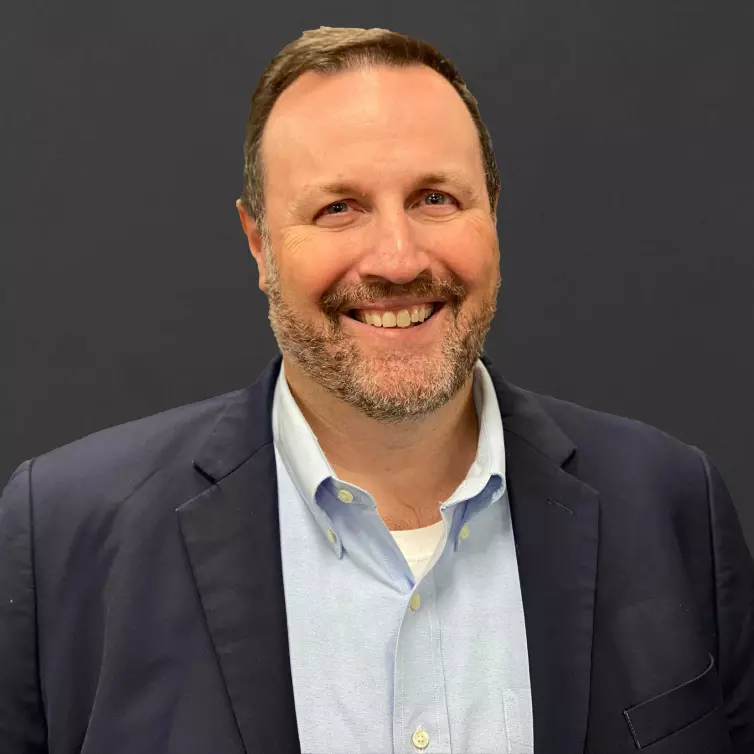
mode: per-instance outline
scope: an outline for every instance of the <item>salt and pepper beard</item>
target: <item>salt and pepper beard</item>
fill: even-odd
[[[295,362],[309,378],[338,398],[375,420],[394,423],[422,418],[449,402],[469,379],[481,351],[495,311],[500,279],[499,271],[492,289],[477,311],[464,311],[462,306],[467,296],[465,287],[458,277],[446,282],[423,274],[407,285],[395,285],[383,280],[347,287],[340,286],[324,294],[319,303],[326,318],[322,326],[304,320],[282,295],[279,272],[269,240],[265,238],[263,250],[266,268],[270,323],[282,354]],[[412,353],[403,346],[392,350],[383,346],[371,353],[365,353],[363,347],[343,330],[340,315],[352,304],[399,296],[421,297],[445,302],[447,326],[439,358],[429,358],[421,352]]]

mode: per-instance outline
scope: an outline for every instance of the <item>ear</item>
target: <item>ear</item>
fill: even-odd
[[[262,237],[257,224],[246,212],[243,207],[240,199],[237,199],[236,205],[244,233],[247,239],[250,251],[257,264],[259,273],[259,289],[266,293],[267,289],[267,275]]]

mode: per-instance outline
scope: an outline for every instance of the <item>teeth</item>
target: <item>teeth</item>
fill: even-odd
[[[409,327],[412,323],[420,323],[426,320],[434,311],[434,305],[428,304],[395,311],[384,311],[380,313],[373,311],[365,311],[357,310],[354,315],[356,319],[366,324],[378,327],[395,328],[393,327],[405,328]]]
[[[396,321],[397,326],[401,328],[410,327],[411,321],[410,314],[408,310],[404,309],[397,314]]]

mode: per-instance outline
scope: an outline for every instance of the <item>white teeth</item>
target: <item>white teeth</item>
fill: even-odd
[[[373,310],[369,311],[357,310],[354,314],[355,318],[362,322],[373,326],[380,327],[392,328],[396,327],[403,328],[409,327],[412,323],[420,323],[425,321],[434,311],[434,304],[426,304],[428,305],[413,306],[409,309],[404,309],[393,311],[383,311],[379,313]]]

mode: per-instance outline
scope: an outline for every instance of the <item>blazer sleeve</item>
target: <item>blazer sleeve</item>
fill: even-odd
[[[25,461],[15,471],[0,497],[0,749],[3,754],[40,754],[47,752],[45,720],[41,700],[37,655],[36,622],[30,483],[30,475],[33,461]]]
[[[741,525],[728,490],[719,471],[706,455],[702,453],[706,474],[710,514],[716,601],[716,617],[719,663],[718,667],[734,754],[749,754],[754,751],[754,561],[745,541]]]

